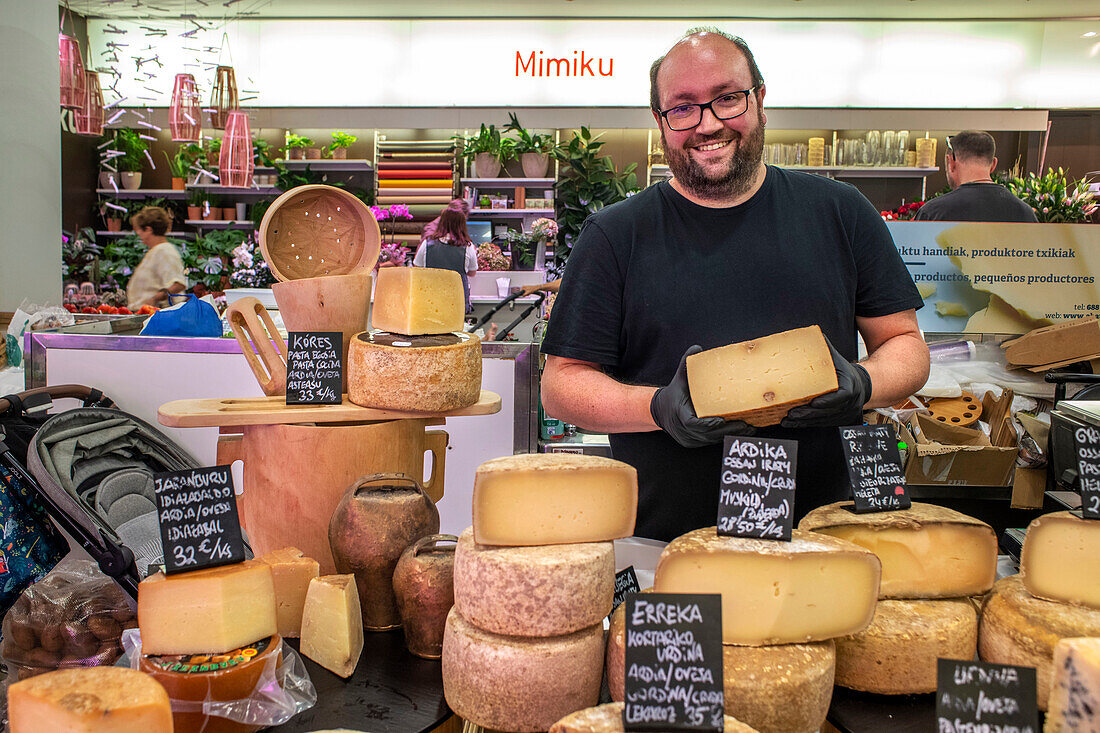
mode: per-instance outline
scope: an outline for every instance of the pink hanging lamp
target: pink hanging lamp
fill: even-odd
[[[199,143],[201,131],[201,116],[199,96],[196,83],[193,75],[189,73],[180,73],[175,75],[171,105],[169,109],[169,118],[172,141]]]
[[[85,70],[81,56],[79,43],[76,38],[59,32],[60,99],[60,105],[65,108],[80,109],[84,101],[85,85]]]
[[[251,187],[254,167],[254,155],[247,113],[238,110],[229,112],[219,154],[220,185],[228,187]]]
[[[75,129],[77,134],[88,136],[98,136],[102,134],[104,118],[104,107],[102,91],[97,71],[85,70],[84,94],[81,107],[75,111]]]

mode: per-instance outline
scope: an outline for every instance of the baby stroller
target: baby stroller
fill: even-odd
[[[34,390],[0,399],[0,427],[8,437],[0,441],[0,462],[36,494],[51,519],[86,550],[104,572],[136,599],[138,581],[163,559],[152,474],[200,467],[198,461],[153,426],[118,409],[98,391],[74,384]],[[56,398],[81,398],[83,406],[51,415],[43,415]]]

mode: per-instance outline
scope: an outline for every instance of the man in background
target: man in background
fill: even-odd
[[[967,130],[947,139],[945,158],[945,171],[951,192],[927,201],[917,212],[915,220],[924,221],[1011,222],[1037,223],[1035,211],[1004,187],[991,179],[997,164],[994,139],[987,131]]]

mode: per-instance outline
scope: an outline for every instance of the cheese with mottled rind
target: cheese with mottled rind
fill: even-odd
[[[480,545],[474,542],[472,528],[467,528],[460,536],[454,559],[454,601],[459,613],[469,622],[487,631],[503,635],[543,637],[565,635],[599,623],[611,610],[614,592],[615,556],[613,542],[597,542],[519,547]]]
[[[692,403],[698,417],[720,416],[730,420],[740,420],[757,427],[778,424],[791,408],[806,404],[817,396],[836,390],[838,386],[836,371],[827,342],[819,327],[813,325],[709,350],[687,357],[687,375]]]
[[[979,655],[982,660],[996,663],[1035,667],[1037,671],[1037,699],[1040,710],[1046,710],[1051,685],[1053,653],[1057,642],[1063,638],[1100,636],[1100,610],[1036,598],[1027,592],[1019,575],[1012,575],[997,581],[983,609],[979,626]]]
[[[623,720],[624,704],[620,702],[613,702],[577,711],[566,716],[551,726],[549,733],[621,733],[625,730]],[[724,733],[758,733],[755,729],[726,714],[723,723]]]
[[[1061,639],[1055,647],[1053,663],[1053,676],[1047,715],[1045,721],[1044,733],[1100,733],[1100,638]]]
[[[119,667],[91,667],[58,670],[16,682],[7,690],[10,733],[173,733],[173,722],[168,693],[152,677],[136,670]]]
[[[452,608],[447,618],[442,651],[442,673],[444,692],[448,706],[460,717],[484,728],[521,733],[544,731],[564,716],[597,703],[601,684],[605,637],[601,623],[565,636],[536,638],[496,635],[478,628],[461,617],[456,608]]]
[[[377,274],[371,318],[372,328],[404,335],[441,334],[464,330],[465,296],[461,277],[457,272],[445,269],[418,267],[381,268]]]
[[[814,509],[800,521],[799,528],[844,539],[874,552],[883,564],[879,598],[900,599],[947,598],[984,594],[994,583],[998,550],[995,532],[988,524],[945,507],[913,501],[911,509],[858,514],[847,510],[851,502],[838,502]]]
[[[797,643],[822,640],[857,633],[870,623],[879,591],[880,561],[873,553],[850,542],[821,534],[793,529],[791,542],[718,536],[715,526],[689,532],[667,544],[655,570],[654,591],[661,593],[721,593],[723,642],[749,646]]]
[[[256,559],[246,562],[166,576],[162,571],[143,580],[138,586],[138,622],[141,634],[143,654],[200,654],[232,650],[278,633],[274,584],[270,566]]]
[[[871,626],[859,633],[837,639],[836,684],[850,689],[881,694],[913,694],[934,692],[937,687],[937,658],[972,660],[977,650],[978,616],[973,606],[967,599],[937,599],[933,600],[879,600]]]
[[[311,580],[304,603],[300,649],[303,654],[335,674],[347,678],[354,672],[364,645],[364,638],[360,603],[354,575],[344,574],[317,577]]]
[[[424,336],[404,336],[386,332],[370,331],[357,334],[351,340],[348,355],[348,399],[363,407],[400,411],[439,413],[460,409],[477,403],[481,395],[482,365],[481,341],[475,334],[453,333]]]
[[[258,559],[271,566],[276,598],[279,635],[285,638],[298,638],[300,635],[305,597],[310,581],[319,576],[319,562],[304,555],[302,551],[293,547],[270,551]]]
[[[1032,595],[1049,600],[1084,605],[1100,610],[1100,520],[1084,519],[1066,510],[1041,516],[1031,522],[1027,531],[1020,560],[1020,574],[1026,588]]]
[[[474,479],[473,500],[473,530],[475,541],[481,544],[518,546],[607,541],[633,535],[637,511],[637,470],[626,463],[598,456],[555,453],[551,454],[522,454],[488,460],[479,466]]]

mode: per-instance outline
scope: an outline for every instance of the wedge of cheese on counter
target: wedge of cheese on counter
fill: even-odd
[[[619,701],[577,711],[559,720],[550,728],[549,733],[620,733],[625,730],[623,720],[624,704]],[[756,729],[749,726],[726,714],[723,723],[724,733],[757,733]]]
[[[371,320],[374,329],[407,335],[440,334],[464,330],[465,299],[461,276],[456,272],[444,269],[413,267],[393,267],[380,269],[377,275]]]
[[[721,593],[724,643],[751,646],[800,643],[823,640],[861,632],[871,621],[879,591],[881,563],[873,553],[848,541],[802,530],[793,530],[790,542],[718,536],[715,526],[696,530],[675,539],[663,550],[655,572],[654,591],[672,593]]]
[[[604,457],[554,453],[550,454],[523,454],[493,459],[480,465],[475,476],[473,494],[473,537],[478,544],[519,546],[607,541],[633,535],[637,509],[637,471],[627,464]]]
[[[167,576],[162,572],[147,577],[138,586],[138,621],[144,654],[205,654],[235,649],[276,634],[278,630],[275,592],[271,566],[256,559],[241,563]]]
[[[1060,640],[1055,648],[1053,663],[1053,678],[1045,724],[1044,733],[1100,733],[1100,638],[1076,638]]]
[[[689,356],[686,361],[689,389],[694,409],[699,417],[720,416],[730,420],[741,420],[757,427],[778,424],[791,408],[806,404],[815,397],[838,389],[836,372],[828,345],[818,326],[814,325],[709,350]]]
[[[992,586],[995,578],[997,555],[997,541],[993,529],[985,523],[945,507],[915,502],[910,509],[862,514],[855,514],[845,509],[851,502],[839,502],[814,509],[800,521],[799,528],[840,538],[856,544],[875,553],[882,563],[880,598],[903,599],[947,598],[985,594]]]
[[[319,576],[319,561],[304,556],[301,550],[293,547],[288,547],[267,553],[258,559],[271,567],[275,589],[278,633],[282,638],[298,638],[300,635],[305,597],[311,580]]]
[[[173,733],[173,721],[168,694],[162,686],[147,674],[127,668],[115,667],[90,667],[60,670],[36,676],[13,684],[8,691],[8,714],[11,733]]]
[[[1049,600],[1066,602],[1100,609],[1100,521],[1081,518],[1067,511],[1045,515],[1033,520],[1027,530],[1021,556],[1020,574],[1026,588],[1032,595]]]
[[[1035,667],[1037,672],[1037,697],[1039,709],[1046,711],[1051,688],[1054,648],[1061,639],[1079,637],[1100,637],[1100,610],[1037,598],[1028,593],[1019,574],[997,580],[983,609],[979,626],[979,655],[982,660],[996,663]]]
[[[354,574],[320,576],[311,580],[307,591],[303,612],[300,647],[301,653],[340,677],[347,678],[354,672],[364,645],[364,637],[360,602]]]

